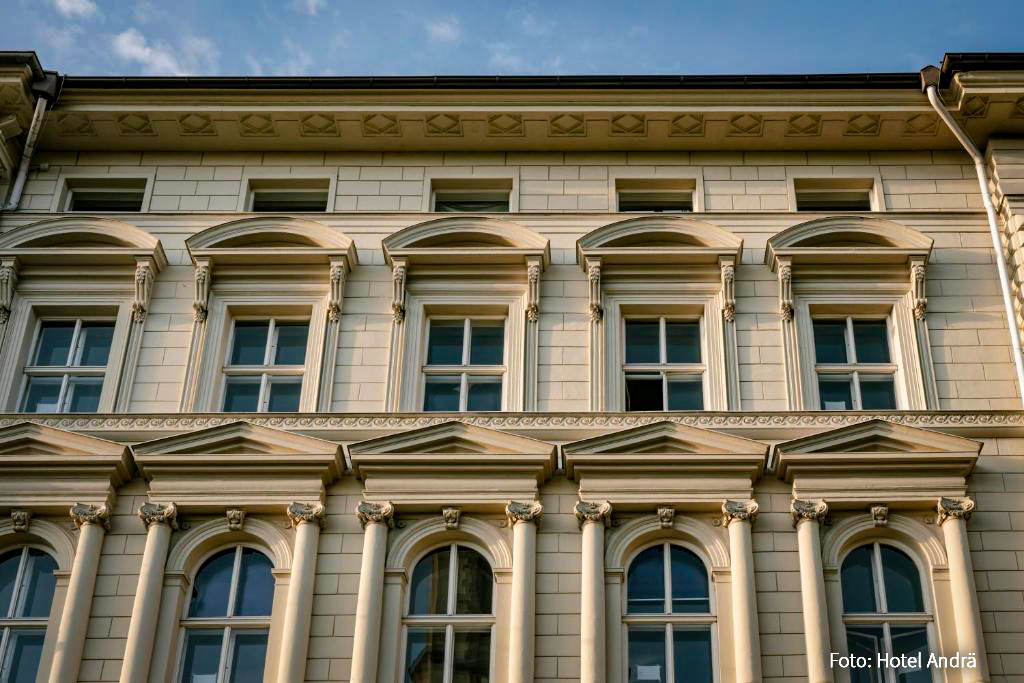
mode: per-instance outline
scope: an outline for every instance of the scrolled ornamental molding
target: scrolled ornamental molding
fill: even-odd
[[[365,529],[369,523],[385,524],[389,529],[395,527],[395,522],[394,518],[395,512],[394,506],[391,502],[380,503],[364,502],[360,503],[357,509],[357,513],[361,526]]]
[[[543,505],[538,501],[525,502],[509,501],[506,506],[505,510],[508,526],[513,527],[516,523],[525,522],[530,522],[539,523],[543,514]]]
[[[101,525],[106,531],[110,531],[110,508],[106,505],[94,505],[77,503],[70,508],[69,513],[76,528],[81,528],[86,525],[95,524]]]
[[[747,500],[734,500],[726,499],[722,505],[722,518],[723,526],[728,526],[731,522],[736,520],[753,522],[759,510],[759,506],[756,500],[751,499]]]
[[[291,527],[297,527],[301,524],[306,523],[316,524],[323,529],[325,522],[325,510],[324,505],[318,502],[309,504],[298,502],[293,502],[287,507],[286,511]]]
[[[611,524],[612,506],[608,501],[594,502],[578,501],[573,511],[581,529],[587,522],[595,522],[603,524],[606,528]]]
[[[178,529],[177,516],[178,509],[174,503],[162,504],[148,502],[141,505],[137,513],[147,529],[156,524],[166,524],[173,530]]]
[[[31,521],[33,514],[30,510],[18,509],[13,509],[10,514],[13,532],[28,532],[30,527]]]
[[[687,415],[608,413],[470,415],[460,416],[460,421],[473,425],[497,429],[622,428],[641,426],[666,421],[682,425],[714,429],[828,429],[857,424],[871,419],[880,419],[897,424],[935,429],[950,428],[1024,428],[1024,411],[988,412],[917,412],[904,414],[859,412],[841,413],[816,412],[780,413],[698,413]],[[175,432],[204,429],[236,422],[239,415],[213,414],[145,415],[133,414],[70,416],[36,414],[31,421],[45,426],[69,431],[96,432],[168,431]],[[319,430],[375,429],[398,431],[441,424],[450,421],[450,417],[423,415],[392,415],[382,414],[334,414],[279,415],[257,414],[246,415],[243,419],[255,425],[285,430]],[[24,415],[10,414],[0,417],[0,428],[24,422]]]
[[[939,499],[937,506],[937,525],[940,526],[949,519],[962,519],[966,521],[970,518],[976,507],[974,500],[969,497],[957,498],[943,497]]]
[[[811,521],[820,522],[824,521],[828,514],[829,510],[827,503],[823,500],[809,500],[791,499],[790,513],[793,519],[794,526],[798,525],[800,521],[806,520]]]

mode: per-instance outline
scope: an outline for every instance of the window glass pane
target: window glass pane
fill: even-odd
[[[662,379],[660,375],[631,375],[626,377],[626,411],[663,411]]]
[[[854,407],[852,401],[851,380],[847,377],[833,377],[819,376],[819,392],[822,410],[850,410]]]
[[[868,376],[860,375],[860,386],[862,406],[862,410],[891,410],[896,408],[894,380],[891,376]]]
[[[846,211],[871,211],[871,203],[868,191],[848,190],[850,191],[826,191],[820,192],[796,191],[797,211],[835,212]]]
[[[212,631],[203,631],[189,630],[187,632],[181,678],[179,683],[216,683],[217,679],[223,634],[222,630]]]
[[[489,682],[490,662],[490,627],[470,630],[456,630],[454,634],[453,653],[453,668],[452,679],[453,683],[485,683]]]
[[[898,667],[895,672],[897,683],[931,683],[932,677],[927,667],[929,652],[927,637],[927,630],[925,626],[910,626],[904,627],[890,626],[891,634],[893,655],[906,655],[909,662],[914,657],[921,663],[921,667]]]
[[[269,391],[268,412],[298,412],[302,385],[301,379],[275,379],[270,382]]]
[[[878,654],[884,650],[883,628],[879,626],[854,626],[850,625],[846,627],[847,635],[848,651],[851,656],[866,658],[873,667],[853,668],[849,669],[851,683],[882,683],[882,669],[876,666]]]
[[[659,330],[660,326],[658,321],[625,321],[625,339],[626,349],[625,356],[627,364],[640,363],[655,364],[660,363],[659,338]]]
[[[701,350],[700,327],[698,322],[666,322],[667,363],[701,363]]]
[[[861,320],[853,322],[856,359],[858,363],[890,363],[890,357],[886,322],[884,320],[874,321]]]
[[[8,647],[7,661],[3,663],[5,669],[9,669],[5,683],[35,683],[41,657],[45,632],[44,630],[26,630],[18,629],[11,632]]]
[[[670,555],[671,569],[672,609],[673,613],[706,613],[710,611],[709,604],[709,595],[707,571],[704,564],[694,553],[683,547],[672,545]]]
[[[668,410],[703,410],[703,385],[701,379],[689,379],[685,380],[668,380]]]
[[[627,582],[627,613],[663,613],[665,609],[664,578],[664,546],[659,545],[647,549],[638,554],[629,567]]]
[[[58,412],[61,386],[63,381],[61,377],[34,377],[29,379],[22,410],[31,413],[51,413]]]
[[[407,649],[405,665],[406,670],[405,683],[443,683],[444,679],[445,629],[441,628],[410,628],[407,637]]]
[[[424,402],[424,411],[458,411],[460,394],[460,376],[430,376],[426,378]]]
[[[235,325],[233,342],[229,361],[229,365],[263,365],[265,361],[267,338],[269,330],[269,321],[237,321]]]
[[[447,614],[448,586],[448,581],[450,562],[450,548],[444,547],[433,551],[418,562],[414,570],[410,583],[410,601],[409,614],[414,615]]]
[[[676,627],[673,632],[673,650],[675,678],[676,683],[712,683],[712,673],[711,635],[709,629],[687,629]]]
[[[249,548],[243,548],[237,590],[235,610],[234,615],[239,616],[270,616],[274,589],[274,580],[271,572],[272,564],[269,558],[259,551]]]
[[[37,366],[65,366],[67,363],[74,334],[75,321],[49,321],[41,323],[40,332],[34,363]]]
[[[888,612],[925,612],[920,581],[920,574],[917,567],[911,558],[899,550],[883,544],[880,549],[887,607]]]
[[[252,212],[283,212],[287,213],[300,212],[322,212],[326,210],[328,199],[328,193],[323,191],[311,190],[307,191],[258,191],[253,193]]]
[[[277,346],[274,361],[274,365],[301,365],[305,363],[305,359],[309,326],[305,323],[278,323],[277,328]]]
[[[103,377],[80,377],[69,379],[66,401],[68,412],[79,413],[97,412],[103,385]]]
[[[471,411],[501,411],[502,377],[469,377],[468,382],[468,397],[467,409]]]
[[[141,211],[144,198],[144,191],[88,191],[74,190],[71,196],[70,211],[81,212],[122,212],[127,211],[134,212]]]
[[[463,348],[464,320],[431,320],[428,338],[427,365],[462,365]]]
[[[222,551],[206,561],[199,571],[193,583],[192,594],[188,613],[189,617],[222,617],[227,615],[228,601],[236,552],[233,548]]]
[[[848,362],[845,339],[846,325],[846,320],[815,320],[813,323],[816,363],[844,363]]]
[[[456,614],[490,614],[493,588],[493,580],[491,568],[485,558],[472,549],[460,546],[457,550],[457,561],[458,565],[456,607]]]
[[[841,579],[843,599],[843,612],[848,613],[873,613],[877,611],[872,570],[873,547],[869,545],[857,548],[848,554],[842,566],[841,573]]]
[[[56,579],[53,572],[58,568],[56,562],[51,556],[44,552],[33,548],[29,550],[25,571],[27,582],[27,588],[24,595],[20,597],[17,616],[31,618],[44,618],[49,616],[54,595]]]
[[[628,674],[630,683],[655,683],[667,681],[665,661],[666,651],[665,632],[663,628],[630,627],[628,631]]]
[[[248,683],[262,680],[264,672],[268,634],[264,632],[239,632],[234,637],[234,647],[232,655],[229,683]]]
[[[261,377],[231,377],[225,382],[224,412],[258,412]]]
[[[107,366],[114,330],[114,324],[109,322],[89,322],[82,324],[80,344],[81,354],[77,364],[81,366]]]
[[[623,212],[642,212],[675,213],[693,212],[692,192],[619,192],[618,197],[618,211]]]
[[[503,351],[504,333],[504,321],[474,321],[471,325],[471,333],[470,364],[475,365],[501,365],[504,361]]]
[[[17,548],[19,549],[0,555],[0,619],[7,618],[14,593],[14,588],[21,559],[23,552],[21,548]]]

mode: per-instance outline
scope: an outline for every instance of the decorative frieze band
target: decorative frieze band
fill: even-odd
[[[508,524],[511,527],[520,522],[532,522],[539,523],[543,513],[543,507],[541,503],[537,501],[525,502],[509,501],[506,506],[505,511]]]
[[[958,519],[969,520],[976,507],[974,500],[969,497],[955,498],[943,497],[939,499],[937,506],[937,524],[940,526],[949,519]]]
[[[308,504],[309,503],[293,502],[288,507],[286,511],[291,527],[297,527],[303,523],[317,524],[322,528],[325,522],[325,507],[319,502]]]
[[[822,522],[827,518],[829,511],[828,506],[824,500],[809,500],[793,499],[791,502],[790,512],[795,526],[800,522],[805,520],[818,522]]]
[[[727,499],[722,503],[723,526],[728,526],[731,522],[736,520],[753,522],[759,510],[759,506],[756,500],[751,499],[747,500],[733,500]]]
[[[364,502],[360,503],[357,509],[357,515],[361,525],[365,529],[367,525],[371,523],[384,524],[389,528],[393,528],[395,525],[394,515],[395,511],[393,504],[389,502],[381,503]]]
[[[95,524],[102,525],[105,530],[110,531],[110,508],[106,505],[94,505],[77,503],[70,508],[69,514],[76,528],[80,528],[86,525]]]
[[[172,529],[178,529],[177,516],[178,509],[174,503],[161,504],[148,502],[141,505],[137,513],[147,529],[154,524],[166,524]]]
[[[606,527],[610,526],[611,522],[612,507],[610,503],[606,501],[596,502],[590,502],[580,501],[575,504],[574,513],[581,528],[586,522],[594,522],[601,523]]]

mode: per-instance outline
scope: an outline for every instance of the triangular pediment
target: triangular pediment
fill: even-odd
[[[163,438],[138,444],[133,449],[137,456],[156,455],[192,455],[207,454],[230,455],[282,455],[295,454],[300,455],[337,453],[340,447],[334,443],[281,430],[265,427],[242,421],[238,421],[201,430]]]
[[[29,422],[24,422],[0,429],[0,457],[9,456],[64,456],[68,455],[97,456],[122,456],[126,450],[126,446],[114,442]]]
[[[980,452],[981,443],[976,441],[933,431],[894,423],[879,418],[778,444],[775,449],[781,454],[848,453],[906,454],[921,453],[972,453],[976,455]]]
[[[452,421],[356,443],[349,446],[351,455],[418,454],[492,454],[496,455],[519,454],[549,455],[554,453],[554,445],[533,439],[456,421]]]
[[[755,441],[718,432],[667,421],[661,421],[571,443],[563,446],[563,453],[570,454],[666,454],[755,454],[763,456],[767,451],[767,446]]]

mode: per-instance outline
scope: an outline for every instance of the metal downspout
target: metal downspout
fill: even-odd
[[[18,171],[10,191],[8,200],[0,207],[0,211],[17,209],[22,195],[31,163],[36,141],[41,128],[48,100],[40,95],[37,99],[32,120],[27,135]]]

